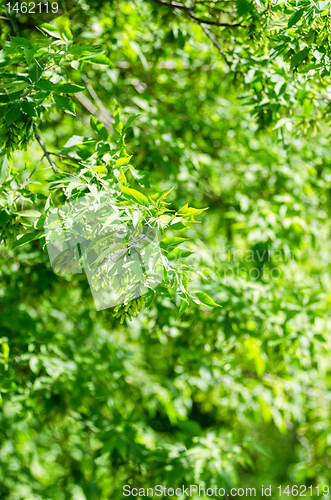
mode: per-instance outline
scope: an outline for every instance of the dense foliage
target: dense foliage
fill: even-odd
[[[329,150],[329,2],[193,1],[140,0],[105,2],[75,2],[55,18],[37,19],[6,12],[4,2],[1,15],[0,92],[0,232],[1,236],[0,341],[1,345],[0,496],[9,500],[123,498],[123,485],[142,487],[200,484],[209,487],[253,487],[287,485],[325,485],[331,480],[330,424],[331,380],[329,349],[331,345],[329,310],[331,301],[330,246],[331,157]],[[84,195],[96,197],[105,192],[120,211],[121,222],[135,228],[147,223],[161,233],[163,281],[140,300],[122,308],[96,311],[86,275],[54,272],[48,257],[45,221],[57,208]]]

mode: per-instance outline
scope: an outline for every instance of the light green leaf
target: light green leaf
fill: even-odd
[[[173,247],[177,246],[182,243],[188,240],[189,240],[189,238],[179,237],[168,237],[164,239],[160,242],[161,249],[162,248]]]
[[[17,212],[17,215],[25,217],[38,217],[38,218],[43,214],[37,210],[24,210],[26,211]]]
[[[108,132],[107,130],[101,122],[94,117],[92,116],[90,119],[90,124],[92,129],[101,137],[104,142],[108,141],[109,135],[108,137]]]
[[[206,293],[202,292],[196,292],[195,295],[199,300],[201,303],[207,306],[212,307],[223,307],[218,304],[209,296]]]
[[[57,27],[48,23],[45,23],[41,25],[40,28],[51,36],[61,39],[61,36],[59,32]]]
[[[126,129],[130,127],[135,120],[141,115],[139,114],[133,114],[135,115],[131,115],[128,119],[126,123],[124,128]]]
[[[126,186],[120,184],[120,188],[122,191],[124,193],[128,195],[134,199],[140,204],[147,206],[149,206],[149,204],[148,200],[145,195],[134,189],[126,187]]]
[[[121,166],[126,165],[128,164],[132,156],[126,156],[128,157],[121,158],[117,160],[115,166],[116,168],[120,168]]]
[[[111,65],[111,62],[109,58],[103,54],[99,54],[99,55],[92,56],[88,59],[90,59],[92,63],[99,64],[107,65]]]
[[[7,157],[8,156],[1,156],[0,159],[0,184],[3,184],[6,179],[8,178],[10,171],[10,163]]]

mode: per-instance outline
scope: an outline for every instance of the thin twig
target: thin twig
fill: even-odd
[[[45,156],[45,154],[44,154],[39,161],[35,167],[29,175],[28,178],[24,181],[20,187],[22,188],[24,187],[26,183],[28,183],[30,179],[34,173],[40,165],[42,162]]]
[[[55,162],[51,159],[50,155],[46,148],[46,147],[38,133],[36,133],[34,134],[36,139],[40,145],[44,152],[44,157],[45,155],[47,159],[52,168],[55,173],[58,173]]]
[[[163,0],[152,0],[155,2],[159,4],[160,5],[168,7],[173,9],[177,9],[185,11],[189,16],[200,24],[205,24],[212,25],[220,27],[226,27],[231,28],[242,27],[244,26],[240,23],[228,23],[209,20],[196,17],[192,12],[192,7],[188,7],[183,4],[182,4],[175,2],[170,3],[162,1]]]
[[[49,152],[49,155],[53,155],[61,158],[61,159],[63,158],[71,160],[76,162],[81,163],[81,162],[82,161],[77,158],[72,157],[67,155],[61,154],[62,153]]]
[[[231,64],[228,60],[223,50],[216,40],[212,34],[203,24],[199,23],[199,24],[213,44],[218,50],[223,57],[226,63],[231,70]]]

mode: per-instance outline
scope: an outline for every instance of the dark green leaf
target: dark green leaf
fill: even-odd
[[[44,91],[53,91],[55,86],[54,85],[52,82],[46,79],[40,79],[35,85],[37,89]]]
[[[237,13],[238,17],[241,17],[247,14],[252,11],[253,5],[253,0],[236,0],[236,5]]]
[[[298,23],[298,22],[301,18],[305,10],[304,8],[297,10],[290,18],[288,22],[288,28],[290,28]]]
[[[12,124],[17,120],[20,115],[21,111],[20,110],[20,105],[17,103],[13,103],[8,106],[5,116],[5,120],[7,125],[11,125]]]
[[[43,71],[44,67],[42,62],[38,61],[35,61],[31,63],[29,69],[29,76],[32,81],[32,82],[36,82],[40,77]]]
[[[32,49],[33,51],[34,47],[33,44],[28,40],[22,37],[16,37],[10,36],[10,40],[16,44],[18,46],[27,49]]]
[[[28,65],[30,65],[36,51],[34,50],[36,49],[26,49],[22,52],[24,52],[25,59]]]
[[[292,57],[291,62],[291,67],[294,67],[301,63],[307,56],[309,54],[310,50],[310,48],[306,48],[298,52]]]
[[[60,93],[76,93],[85,90],[84,87],[77,85],[73,83],[60,83],[58,84],[57,84],[55,89],[54,90],[55,92]]]
[[[32,117],[36,116],[35,108],[32,102],[26,101],[21,101],[21,109],[23,112],[24,113]]]
[[[12,249],[16,248],[16,247],[24,245],[28,243],[41,237],[42,235],[42,233],[38,232],[28,232],[30,233],[26,233],[23,235],[18,236],[16,240],[12,245]]]

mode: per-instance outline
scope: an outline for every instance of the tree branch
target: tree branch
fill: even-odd
[[[47,159],[52,168],[55,173],[58,173],[58,171],[54,162],[51,158],[49,153],[47,150],[45,145],[42,140],[40,136],[36,131],[35,134],[34,133],[36,139],[40,145],[44,152],[44,157],[45,155]]]
[[[199,18],[192,13],[192,8],[188,7],[183,4],[175,2],[170,3],[162,1],[163,0],[153,0],[154,2],[159,4],[160,5],[168,7],[173,9],[177,9],[185,11],[189,16],[200,24],[206,24],[221,27],[235,28],[238,27],[246,27],[248,26],[244,26],[240,23],[229,23],[214,21],[206,19]]]
[[[53,155],[59,157],[61,159],[63,158],[80,163],[81,163],[81,160],[77,158],[74,158],[74,157],[59,153],[51,152],[49,152],[49,155]]]
[[[199,22],[199,24],[213,44],[218,50],[223,57],[226,63],[231,70],[231,64],[228,60],[223,50],[216,40],[212,34],[203,24]]]
[[[28,177],[23,183],[21,187],[24,187],[25,184],[28,183],[30,179],[34,173],[35,172],[42,162],[45,156],[45,154],[44,154],[39,161],[35,167],[29,175]]]
[[[74,94],[77,100],[93,115],[104,125],[106,129],[112,133],[114,132],[111,118],[109,114],[102,111],[99,111],[94,105],[82,92],[79,92]]]

